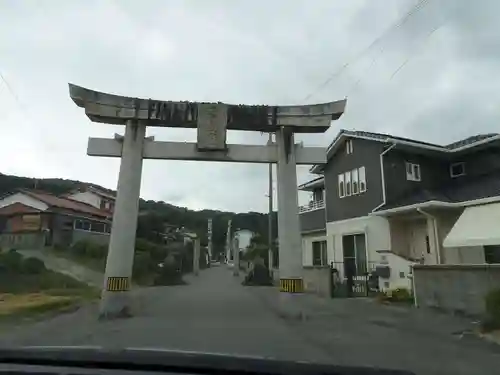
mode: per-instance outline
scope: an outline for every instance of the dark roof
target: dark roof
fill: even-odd
[[[437,201],[445,203],[457,203],[492,197],[500,196],[500,170],[497,170],[481,176],[474,176],[468,177],[466,176],[458,177],[445,185],[430,189],[419,189],[411,193],[387,202],[387,204],[379,208],[377,211],[383,211],[395,208],[401,207],[433,201]]]
[[[340,131],[332,143],[334,143],[341,135],[364,137],[372,138],[375,140],[384,140],[388,138],[414,143],[418,145],[429,146],[441,148],[451,150],[470,144],[484,140],[499,135],[499,133],[491,133],[474,135],[464,139],[451,143],[447,145],[442,145],[426,142],[421,141],[413,139],[396,136],[388,134],[351,130],[341,129]]]
[[[443,147],[443,146],[436,144],[420,141],[408,138],[400,137],[382,133],[376,133],[363,131],[349,130],[345,129],[341,129],[339,133],[336,137],[333,143],[342,135],[364,137],[372,138],[375,140],[384,140],[388,138],[400,140],[414,143],[427,146],[439,147]]]
[[[482,134],[471,136],[465,139],[446,145],[445,148],[450,149],[450,150],[465,146],[466,145],[481,141],[499,135],[499,133],[489,133],[487,134]]]

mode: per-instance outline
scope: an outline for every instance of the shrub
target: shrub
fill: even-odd
[[[396,289],[385,291],[387,292],[381,292],[377,293],[375,297],[377,301],[382,303],[391,302],[413,302],[413,297],[409,290],[405,288],[396,288]]]
[[[1,254],[0,257],[0,262],[4,269],[9,272],[17,272],[21,271],[22,268],[23,258],[21,254],[14,250],[10,250],[9,252]]]
[[[500,328],[500,289],[494,289],[489,292],[485,297],[486,318],[483,324],[483,330],[492,330]]]
[[[84,256],[86,255],[87,243],[88,245],[87,241],[83,240],[79,240],[72,244],[72,245],[70,248],[70,252],[78,256]]]
[[[36,258],[30,257],[31,258],[24,259],[22,263],[22,273],[29,274],[40,274],[46,270],[45,263],[41,260]]]
[[[150,271],[152,267],[152,262],[153,264],[151,257],[149,253],[142,251],[140,251],[135,253],[134,257],[133,272],[133,277],[138,278],[136,277],[141,277],[148,274]]]
[[[98,259],[102,259],[106,257],[107,253],[107,246],[89,242],[86,246],[85,255],[91,258]]]
[[[398,288],[394,290],[393,290],[390,299],[395,302],[403,302],[412,300],[412,296],[409,290],[405,288]]]

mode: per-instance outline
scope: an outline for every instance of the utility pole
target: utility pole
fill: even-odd
[[[273,222],[273,174],[273,164],[269,162],[269,177],[268,175],[269,183],[269,188],[268,199],[269,203],[268,222],[268,263],[269,271],[272,272],[273,266],[273,230],[272,226]],[[273,143],[272,138],[272,133],[269,133],[269,138],[268,143],[269,147]]]
[[[209,218],[208,221],[208,250],[207,248],[208,252],[209,262],[212,260],[213,256],[212,251],[213,253],[212,244],[212,218]]]
[[[233,220],[229,219],[228,224],[226,239],[226,261],[229,262],[231,255],[231,248],[232,244],[231,235],[231,227],[232,221]]]
[[[236,232],[232,241],[233,255],[234,262],[233,267],[233,276],[239,276],[240,257],[239,256],[239,238],[237,233]]]

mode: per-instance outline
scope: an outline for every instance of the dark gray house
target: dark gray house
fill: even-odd
[[[478,135],[444,146],[383,134],[358,131],[341,130],[328,148],[327,164],[313,166],[310,171],[319,177],[299,186],[299,190],[311,192],[311,203],[299,208],[302,230],[305,265],[321,265],[333,262],[342,273],[349,269],[357,275],[384,265],[390,270],[381,281],[381,288],[408,287],[409,281],[410,265],[416,263],[432,264],[481,263],[499,262],[497,248],[500,244],[500,234],[492,223],[500,221],[500,134]]]

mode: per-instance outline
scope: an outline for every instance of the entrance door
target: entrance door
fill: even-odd
[[[365,234],[359,234],[343,236],[343,249],[344,271],[344,278],[348,296],[366,296],[368,292],[368,273],[366,247]]]
[[[429,239],[427,228],[427,222],[424,220],[419,220],[414,223],[411,227],[410,231],[411,235],[411,252],[413,257],[419,259],[423,259],[425,264],[435,264],[434,256],[431,250],[430,237]]]

